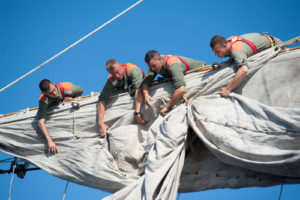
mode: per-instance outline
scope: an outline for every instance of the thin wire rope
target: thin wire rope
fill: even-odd
[[[6,159],[0,160],[0,163],[11,162],[13,162],[11,161],[15,158],[8,158]]]
[[[281,200],[282,193],[283,189],[283,185],[281,185],[279,197],[278,199]]]
[[[91,36],[98,31],[110,23],[124,14],[145,0],[140,0],[131,6],[108,21],[85,36],[60,52],[54,56],[47,60],[43,63],[27,73],[17,79],[11,83],[4,87],[0,90],[0,94],[3,91],[16,83],[26,77],[32,73],[45,65],[59,56],[75,46],[84,40]]]
[[[180,198],[180,194],[181,194],[179,191],[177,198],[177,200],[181,200],[178,198]]]
[[[11,200],[11,193],[12,185],[14,177],[14,172],[17,165],[17,164],[16,162],[13,166],[12,172],[12,176],[10,184],[9,195],[9,200]]]
[[[66,184],[64,193],[63,198],[62,200],[65,200],[65,198],[68,186],[69,182],[68,180],[67,183],[68,184]]]

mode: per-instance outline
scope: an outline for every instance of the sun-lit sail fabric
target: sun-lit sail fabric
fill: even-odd
[[[300,78],[300,49],[279,54],[279,48],[272,48],[248,58],[249,72],[246,78],[228,99],[221,98],[217,91],[227,84],[235,76],[231,65],[216,71],[208,71],[192,73],[185,76],[186,84],[185,102],[180,101],[166,117],[159,116],[159,110],[169,99],[173,91],[172,83],[155,84],[150,91],[153,110],[143,106],[142,115],[147,122],[145,126],[137,125],[134,120],[134,100],[128,93],[122,93],[112,96],[106,108],[105,122],[110,128],[107,139],[99,138],[97,122],[97,106],[98,96],[75,100],[81,105],[78,110],[71,101],[58,106],[49,111],[47,121],[48,130],[59,149],[59,153],[54,156],[47,153],[47,143],[37,127],[36,111],[22,112],[11,116],[0,118],[0,151],[26,160],[55,176],[84,185],[116,193],[105,199],[174,199],[178,190],[182,192],[190,192],[218,188],[236,188],[254,186],[267,186],[285,183],[300,183],[300,168],[298,168],[300,160]]]

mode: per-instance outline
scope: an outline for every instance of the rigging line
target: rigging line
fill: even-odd
[[[177,198],[177,200],[181,200],[179,198],[181,193],[179,191]]]
[[[9,200],[11,200],[11,193],[12,185],[14,177],[14,172],[17,165],[17,163],[15,162],[12,169],[12,176],[10,184],[9,195]]]
[[[282,184],[280,189],[279,200],[281,200],[281,197],[283,189],[283,184]]]
[[[122,12],[117,15],[96,29],[80,39],[54,56],[47,60],[43,63],[32,70],[28,72],[11,83],[1,89],[0,88],[0,93],[9,87],[26,77],[32,73],[45,65],[59,56],[75,46],[95,33],[110,23],[124,14],[145,0],[140,0],[134,4],[126,9]]]
[[[65,198],[68,186],[69,182],[68,180],[65,187],[64,196],[63,194],[63,199],[61,200],[65,200]]]
[[[15,158],[8,158],[6,159],[0,160],[0,163],[11,162],[13,162],[11,161]]]

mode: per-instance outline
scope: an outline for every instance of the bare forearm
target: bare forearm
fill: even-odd
[[[146,122],[143,118],[141,114],[142,113],[138,113],[141,111],[141,107],[144,100],[143,91],[142,93],[142,88],[140,88],[136,90],[135,95],[135,112],[136,112],[134,116],[135,116],[135,118],[136,122],[140,124],[140,125],[144,125]]]
[[[142,104],[144,99],[142,91],[142,89],[140,88],[136,90],[135,93],[135,112],[140,112]]]
[[[45,137],[47,141],[48,145],[48,153],[53,153],[55,155],[57,152],[58,154],[58,148],[51,138],[47,128],[45,124],[45,119],[41,119],[39,120],[38,121],[38,125],[41,131]]]
[[[105,108],[105,104],[107,104],[103,101],[98,101],[98,109],[97,107],[98,113],[97,111],[98,119],[98,125],[100,126],[104,125],[104,120]]]
[[[104,138],[105,136],[106,138],[106,132],[108,129],[108,127],[104,122],[105,107],[106,103],[103,101],[98,101],[98,107],[97,109],[98,113],[97,111],[98,121],[100,137]]]
[[[142,87],[142,92],[144,97],[146,96],[144,95],[149,95],[149,86],[147,84],[143,84]]]
[[[248,67],[244,65],[242,66],[238,69],[238,70],[236,74],[230,83],[226,86],[229,91],[230,89],[230,91],[234,89],[245,77],[248,72]]]
[[[47,128],[45,124],[45,119],[42,119],[38,120],[38,125],[40,129],[47,141],[48,142],[52,141],[52,138],[51,138]]]
[[[142,100],[144,100],[146,105],[150,108],[152,108],[152,105],[150,104],[151,98],[149,95],[149,86],[147,84],[143,84],[142,87],[142,95],[144,99]]]
[[[165,106],[168,110],[172,108],[183,96],[185,91],[185,86],[182,86],[178,88],[174,90],[174,91],[170,100]]]

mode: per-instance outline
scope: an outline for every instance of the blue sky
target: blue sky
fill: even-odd
[[[145,0],[141,4],[101,30],[97,33],[47,65],[8,89],[0,93],[0,113],[5,114],[28,108],[37,107],[40,93],[38,84],[41,79],[47,78],[55,82],[70,81],[82,87],[85,95],[95,92],[100,92],[108,75],[104,65],[107,59],[113,58],[122,63],[132,62],[138,65],[146,72],[148,68],[144,62],[144,54],[151,49],[155,49],[164,54],[180,55],[204,61],[209,64],[221,60],[214,56],[209,46],[209,41],[216,33],[228,37],[232,35],[253,32],[269,32],[285,41],[300,35],[300,28],[299,15],[300,1],[275,1],[267,0],[237,1],[159,0]],[[85,1],[73,0],[25,0],[0,0],[0,87],[3,87],[48,59],[136,2],[132,0],[89,0]],[[66,181],[57,178],[42,171],[34,171],[27,174],[24,180],[15,177],[13,185],[12,199],[62,199]],[[222,189],[180,195],[180,199],[278,199],[280,186],[266,188]],[[67,193],[66,199],[87,199],[92,200],[104,198],[109,193],[70,183]],[[300,184],[284,186],[282,199],[299,199]],[[8,199],[9,186],[11,175],[0,175],[0,199]],[[0,160],[10,157],[0,152]],[[0,169],[8,168],[7,164],[0,163]]]

